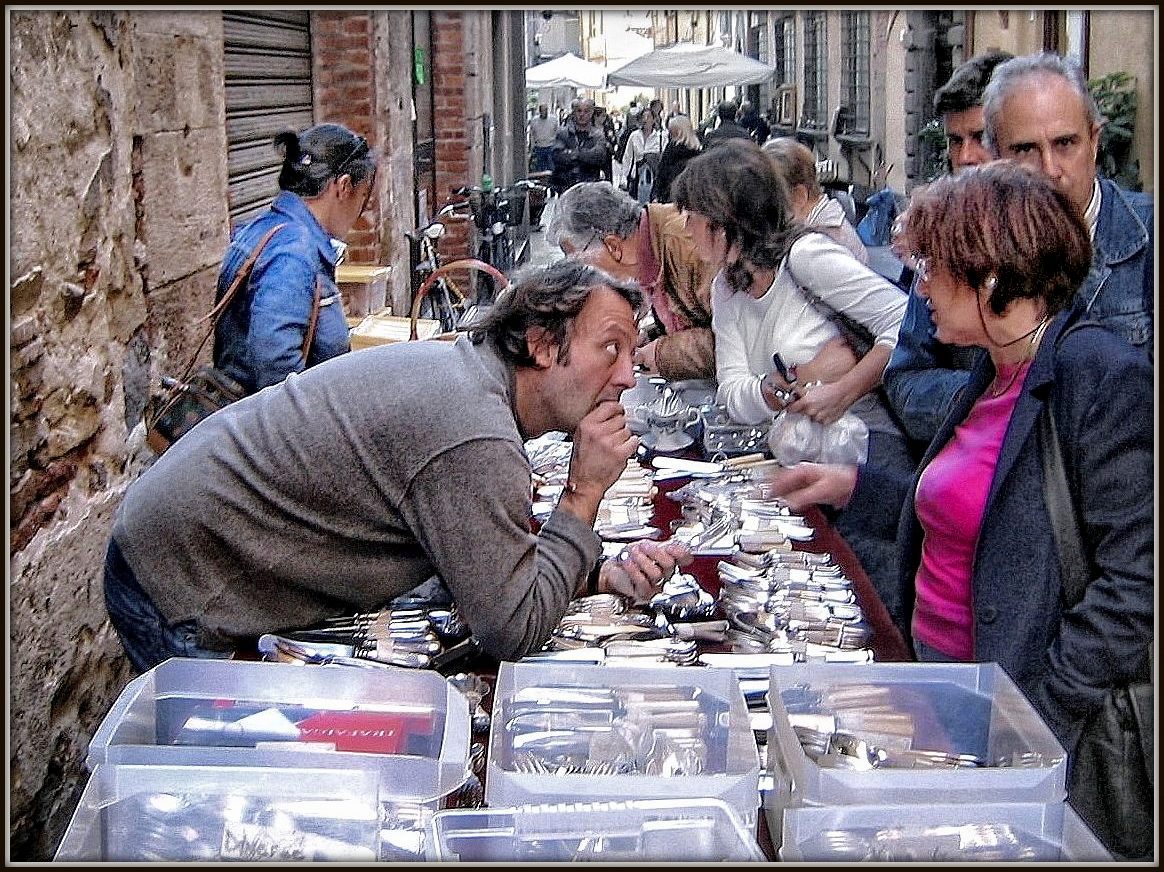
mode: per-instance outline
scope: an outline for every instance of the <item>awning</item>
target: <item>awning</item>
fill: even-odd
[[[526,88],[545,88],[562,86],[593,89],[604,88],[606,83],[606,67],[585,60],[569,52],[550,61],[526,69]]]
[[[630,85],[659,88],[693,87],[700,88],[757,84],[770,80],[775,75],[775,69],[761,62],[719,45],[704,46],[687,43],[678,43],[672,46],[654,51],[631,61],[608,74],[607,81],[610,86]]]

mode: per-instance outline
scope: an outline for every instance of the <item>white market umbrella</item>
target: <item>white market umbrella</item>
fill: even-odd
[[[720,45],[703,46],[690,43],[678,43],[672,46],[656,50],[633,60],[608,73],[607,80],[610,86],[628,85],[658,88],[703,88],[757,84],[770,80],[775,75],[775,68]]]
[[[526,69],[526,88],[548,88],[564,86],[576,88],[595,89],[605,88],[606,82],[606,68],[601,65],[589,62],[569,52],[557,58],[530,68]]]

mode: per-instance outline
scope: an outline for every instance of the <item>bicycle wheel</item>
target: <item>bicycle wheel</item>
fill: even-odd
[[[442,281],[447,285],[451,285],[452,281],[448,276],[452,272],[465,270],[495,284],[497,291],[503,290],[509,283],[507,277],[492,265],[480,259],[470,258],[450,262],[433,271],[420,286],[414,299],[411,314],[412,321],[410,339],[417,339],[417,322],[423,305],[437,284]]]

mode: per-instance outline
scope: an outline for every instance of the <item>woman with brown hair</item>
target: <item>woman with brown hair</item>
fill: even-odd
[[[764,142],[762,149],[784,181],[789,191],[793,212],[797,219],[806,226],[824,233],[846,248],[863,264],[869,264],[869,255],[854,226],[850,223],[840,202],[824,193],[818,180],[815,157],[810,149],[792,137],[780,137]]]
[[[1016,163],[996,162],[938,179],[912,198],[906,235],[916,255],[918,290],[932,312],[938,341],[984,349],[912,480],[887,480],[883,469],[806,464],[784,471],[775,485],[795,507],[812,501],[852,507],[878,503],[894,492],[908,496],[902,527],[901,589],[908,608],[903,629],[921,660],[998,662],[1010,674],[1075,760],[1083,725],[1109,701],[1113,689],[1150,676],[1154,609],[1153,427],[1151,363],[1127,341],[1090,320],[1074,297],[1090,268],[1092,251],[1087,225],[1068,200],[1047,181]],[[1039,423],[1048,413],[1053,420],[1078,534],[1068,540],[1078,542],[1086,581],[1080,601],[1067,598],[1063,560],[1048,504]],[[1151,808],[1133,809],[1114,831],[1096,830],[1106,842],[1131,853],[1151,845]],[[1097,822],[1084,807],[1077,807],[1089,824]]]
[[[673,186],[676,204],[684,211],[698,253],[720,269],[712,283],[712,326],[715,342],[717,400],[734,420],[749,425],[765,424],[783,410],[802,414],[822,425],[832,424],[851,411],[869,430],[869,451],[881,462],[913,468],[906,441],[876,388],[896,340],[906,303],[906,294],[856,260],[847,250],[822,233],[810,231],[794,219],[786,187],[759,146],[749,140],[729,139],[690,161]],[[895,605],[890,597],[897,574],[894,525],[900,503],[868,513],[845,510],[835,517],[835,526],[849,542],[892,613]],[[873,340],[869,347],[856,349],[837,323],[846,319],[863,327]],[[783,362],[788,378],[776,371],[775,357]]]

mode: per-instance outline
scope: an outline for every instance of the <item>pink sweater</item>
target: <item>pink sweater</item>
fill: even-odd
[[[976,547],[992,480],[1006,431],[1030,363],[1026,361],[1011,367],[1001,367],[996,384],[1005,384],[1016,376],[1002,395],[994,398],[989,388],[974,405],[965,420],[957,426],[950,441],[935,455],[920,477],[916,495],[916,508],[924,534],[921,561],[915,580],[916,600],[912,623],[912,636],[953,658],[974,660],[974,646],[971,580]]]

